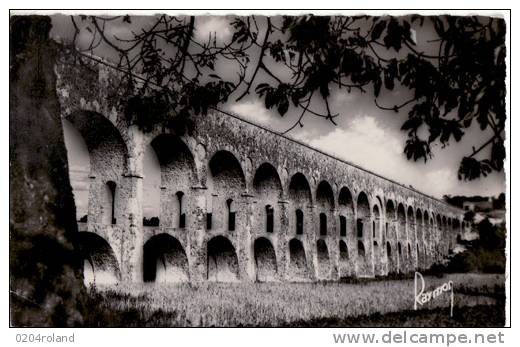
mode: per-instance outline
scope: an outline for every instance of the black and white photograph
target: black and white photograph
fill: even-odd
[[[9,327],[140,328],[162,327],[235,328],[502,328],[510,325],[510,191],[510,108],[510,11],[345,11],[238,11],[27,10],[9,12]],[[65,330],[51,342],[74,342],[74,335]],[[335,336],[329,343],[353,343],[348,336]]]

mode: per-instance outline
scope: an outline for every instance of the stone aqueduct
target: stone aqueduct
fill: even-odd
[[[122,97],[119,72],[89,60],[80,65],[64,55],[56,62],[57,90],[63,117],[81,133],[89,150],[90,164],[88,210],[88,221],[80,224],[78,239],[85,262],[85,280],[98,282],[185,281],[299,281],[336,280],[343,276],[372,277],[424,269],[448,254],[463,229],[462,211],[433,198],[337,159],[268,130],[231,116],[218,113],[195,117],[195,130],[189,135],[179,137],[160,130],[144,133],[135,126],[128,126],[117,106]],[[160,163],[161,177],[159,226],[143,226],[143,150],[149,143],[154,148]]]

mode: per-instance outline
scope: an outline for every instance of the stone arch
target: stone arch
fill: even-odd
[[[357,200],[357,206],[356,234],[358,238],[363,238],[370,235],[370,206],[367,195],[363,192],[359,192]]]
[[[143,173],[142,186],[143,191],[142,196],[143,222],[143,226],[148,227],[157,227],[161,224],[162,204],[162,196],[163,192],[161,180],[163,176],[161,165],[157,153],[150,143],[145,146],[142,158]],[[163,189],[167,189],[165,185]]]
[[[370,204],[367,195],[362,190],[358,195],[356,203],[356,234],[358,253],[358,274],[365,275],[372,273],[372,257],[371,250],[372,242],[370,241],[372,238],[372,231],[371,229],[372,225]]]
[[[316,203],[324,208],[332,209],[335,207],[334,198],[334,193],[332,187],[327,181],[323,180],[318,185],[316,193]]]
[[[228,282],[238,281],[239,271],[237,254],[235,248],[228,238],[220,235],[212,238],[207,244],[207,279],[211,281]]]
[[[441,217],[438,213],[436,216],[436,240],[439,240],[442,236],[442,222]]]
[[[254,224],[254,230],[258,232],[279,232],[281,215],[278,201],[281,199],[283,193],[281,181],[277,171],[270,163],[262,163],[255,172],[252,185],[256,196],[256,204],[253,211]]]
[[[254,256],[256,272],[256,280],[264,282],[265,281],[271,281],[275,279],[278,271],[275,251],[272,244],[268,239],[263,237],[260,237],[255,240],[254,245]]]
[[[71,123],[63,117],[62,121],[64,141],[66,148],[70,182],[76,206],[76,220],[80,223],[88,223],[88,207],[90,179],[89,177],[91,172],[90,165],[89,151],[85,141],[79,130]]]
[[[420,245],[424,244],[424,229],[425,229],[423,217],[421,209],[417,208],[415,213],[416,225],[417,234],[416,241],[416,252],[417,264],[418,268],[423,268],[424,266],[424,255],[422,251],[420,251]]]
[[[307,206],[312,204],[312,194],[309,182],[305,176],[299,172],[292,176],[290,181],[289,188],[289,196],[292,201],[296,202],[300,202],[301,206]]]
[[[290,210],[292,210],[289,214],[289,226],[290,234],[305,234],[307,230],[307,227],[311,220],[309,211],[308,210],[312,204],[312,192],[308,181],[304,175],[298,172],[292,176],[290,180],[288,194],[290,205]]]
[[[318,184],[316,192],[316,199],[317,211],[319,215],[319,234],[322,235],[333,234],[334,227],[333,222],[333,210],[335,206],[334,197],[334,193],[331,185],[327,181],[323,180]]]
[[[384,249],[379,249],[377,240],[383,240],[381,229],[381,221],[379,208],[377,204],[374,204],[372,210],[372,224],[371,228],[372,232],[373,246],[372,250],[374,267],[375,274],[378,275],[382,272],[382,262],[381,255],[384,251]]]
[[[289,275],[290,279],[298,280],[305,279],[309,279],[309,270],[308,266],[305,252],[304,247],[301,241],[297,239],[291,239],[289,242]]]
[[[340,229],[339,231],[340,237],[346,237],[354,234],[354,207],[352,195],[350,191],[347,187],[341,187],[338,198],[338,209],[340,221]]]
[[[421,209],[417,208],[416,211],[415,218],[416,222],[417,238],[420,242],[424,242],[424,222],[422,213]]]
[[[317,275],[318,279],[329,279],[330,275],[331,266],[329,252],[325,240],[319,239],[317,242],[317,260],[318,264],[317,269]]]
[[[143,278],[145,282],[185,282],[189,280],[188,261],[186,253],[180,242],[174,237],[166,233],[162,233],[151,237],[144,245],[143,252]]]
[[[412,231],[414,226],[415,226],[415,216],[414,211],[412,206],[410,205],[407,210],[407,223],[410,231],[410,235]]]
[[[95,284],[112,284],[121,280],[121,275],[119,263],[111,246],[105,239],[97,234],[90,232],[79,232],[78,237],[79,253],[83,262],[84,270],[84,281],[86,285]]]
[[[238,159],[230,151],[220,150],[215,153],[211,158],[208,164],[209,167],[208,188],[206,199],[207,225],[211,224],[211,229],[216,230],[232,231],[229,226],[236,225],[245,225],[245,217],[244,213],[239,213],[241,204],[241,195],[245,192],[246,186],[246,182],[244,172]]]
[[[382,237],[380,230],[381,232],[381,221],[379,208],[377,204],[375,206],[374,204],[372,211],[373,215],[372,232],[373,238],[381,239]]]
[[[443,215],[442,218],[442,223],[440,232],[441,238],[441,239],[445,239],[448,238],[448,232],[447,234],[448,228],[447,219],[445,215]]]
[[[158,160],[160,167],[161,180],[160,185],[161,189],[160,194],[160,214],[159,218],[161,226],[180,228],[182,216],[184,212],[184,224],[186,224],[186,211],[182,211],[182,205],[186,206],[190,199],[189,192],[191,188],[197,181],[196,167],[194,157],[188,146],[184,142],[181,138],[172,134],[160,134],[153,139],[150,144]],[[182,200],[179,199],[179,192],[181,192]]]
[[[395,233],[395,228],[396,214],[395,205],[393,201],[391,200],[387,200],[385,211],[386,210],[385,220],[386,219],[384,230],[385,235],[386,239],[394,239],[396,238]]]
[[[429,245],[431,237],[431,232],[430,215],[428,211],[424,209],[423,214],[423,234],[424,242],[428,245]]]
[[[398,205],[397,214],[398,234],[398,238],[401,240],[406,239],[406,214],[404,206],[401,202]]]
[[[411,252],[411,248],[410,241],[415,246],[416,238],[416,229],[415,215],[413,207],[410,204],[407,209],[406,227],[407,229],[407,239],[409,250],[406,257],[407,261],[407,270],[410,271],[415,268],[416,264],[415,252]]]
[[[273,197],[278,200],[282,197],[283,191],[280,177],[275,167],[269,163],[265,162],[259,166],[255,173],[253,180],[253,187],[257,196]]]
[[[123,175],[128,172],[128,150],[127,145],[119,129],[107,118],[97,112],[87,111],[76,111],[67,116],[65,121],[72,125],[80,134],[86,145],[89,156],[89,164],[90,168],[88,184],[88,223],[103,223],[104,216],[102,211],[108,208],[98,202],[103,201],[106,191],[106,182],[114,182],[118,189],[117,195],[124,194],[125,187],[123,179]],[[126,199],[120,199],[116,197],[114,203],[114,214],[113,218],[117,220],[124,220],[123,216],[125,212]]]

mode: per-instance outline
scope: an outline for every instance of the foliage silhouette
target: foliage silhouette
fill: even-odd
[[[432,156],[432,146],[439,143],[442,148],[463,138],[466,130],[475,122],[488,138],[474,146],[472,152],[462,157],[458,173],[459,179],[470,180],[502,170],[505,153],[504,145],[506,77],[505,23],[503,19],[486,17],[422,16],[395,17],[341,16],[227,17],[234,34],[225,42],[219,42],[216,32],[203,40],[196,35],[198,17],[159,15],[148,24],[136,27],[131,16],[108,17],[88,16],[71,16],[76,32],[73,40],[78,41],[83,31],[88,31],[92,40],[83,50],[98,53],[102,49],[118,61],[117,67],[127,73],[135,88],[127,109],[128,121],[149,130],[158,124],[182,132],[190,129],[190,114],[206,113],[233,98],[238,101],[253,92],[264,101],[266,109],[274,109],[282,117],[292,108],[300,112],[297,120],[285,133],[303,124],[306,116],[320,117],[335,124],[336,113],[331,108],[329,99],[333,90],[340,89],[348,93],[357,90],[363,93],[373,93],[376,105],[382,109],[397,112],[403,109],[409,114],[401,129],[407,133],[404,152],[409,160],[429,160]],[[383,88],[390,91],[398,88],[411,91],[412,98],[394,106],[382,106],[377,102]],[[415,39],[416,30],[435,33],[437,39],[419,44]],[[120,38],[109,29],[115,24],[120,29],[127,27],[130,38]],[[223,63],[233,66],[234,77],[224,77],[218,66]]]

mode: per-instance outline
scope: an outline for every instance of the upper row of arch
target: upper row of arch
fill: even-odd
[[[309,179],[301,171],[285,178],[289,180],[288,191],[284,191],[284,186],[277,168],[267,162],[263,162],[256,170],[249,168],[254,174],[252,181],[253,192],[258,195],[277,192],[277,198],[282,199],[287,196],[307,201],[312,204],[333,208],[344,206],[363,212],[369,212],[377,214],[381,211],[389,218],[395,213],[396,220],[404,216],[408,220],[412,215],[414,220],[424,216],[437,223],[452,224],[452,218],[436,214],[430,209],[414,209],[411,205],[400,202],[396,204],[392,198],[383,199],[378,195],[371,198],[363,190],[359,191],[354,199],[350,189],[345,186],[340,187],[336,200],[333,187],[326,179],[318,182],[313,196]],[[167,167],[175,167],[182,170],[186,170],[192,175],[191,179],[195,182],[202,178],[201,182],[207,185],[214,184],[220,176],[230,176],[235,178],[239,189],[247,189],[246,176],[236,153],[231,149],[217,150],[212,154],[208,163],[208,168],[214,182],[204,180],[205,175],[200,174],[205,168],[198,168],[193,153],[200,156],[200,152],[206,149],[193,148],[193,144],[188,144],[178,136],[161,133],[151,137],[150,145],[154,150],[162,168]],[[83,111],[70,114],[67,118],[80,132],[84,139],[90,153],[101,148],[100,143],[104,142],[109,144],[126,159],[128,154],[127,140],[129,136],[110,120],[99,113],[88,111]],[[201,155],[206,156],[206,152]]]

